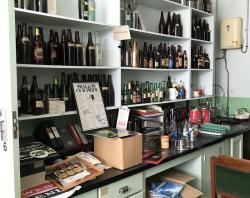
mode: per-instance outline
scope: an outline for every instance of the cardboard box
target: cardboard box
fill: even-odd
[[[115,139],[105,138],[95,137],[94,140],[94,152],[95,156],[99,159],[106,165],[122,170],[129,168],[142,163],[142,137],[141,133],[136,135],[123,138],[113,138]]]
[[[181,172],[177,170],[171,169],[173,170],[171,170],[167,172],[162,174],[161,176],[161,180],[165,180],[178,183],[183,184],[185,185],[184,190],[183,188],[181,195],[182,193],[182,198],[199,198],[204,194],[198,190],[187,184],[195,179],[195,177],[191,176],[188,175]]]

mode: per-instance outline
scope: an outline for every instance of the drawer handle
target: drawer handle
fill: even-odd
[[[129,187],[127,186],[125,186],[119,189],[119,194],[123,194],[128,192],[129,191]]]

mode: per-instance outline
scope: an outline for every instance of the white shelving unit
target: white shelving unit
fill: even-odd
[[[131,28],[130,30],[132,38],[138,40],[140,47],[145,41],[154,45],[161,42],[176,45],[180,44],[187,53],[189,61],[189,69],[155,69],[143,68],[121,67],[120,56],[119,42],[113,40],[113,27],[120,25],[120,0],[96,0],[96,22],[87,21],[78,19],[78,0],[59,0],[57,5],[58,15],[53,15],[15,8],[13,8],[15,15],[15,25],[20,24],[24,22],[32,26],[43,26],[45,39],[48,42],[49,32],[50,28],[56,30],[60,33],[62,29],[72,28],[73,32],[78,29],[82,35],[81,40],[86,45],[86,33],[89,31],[99,33],[102,39],[103,53],[103,65],[94,67],[86,66],[34,65],[16,64],[17,78],[12,80],[17,81],[17,88],[20,88],[22,76],[27,76],[30,85],[33,74],[38,76],[38,80],[39,88],[43,88],[44,84],[52,81],[55,76],[60,77],[61,72],[69,73],[76,72],[80,74],[111,74],[115,91],[115,106],[106,108],[107,111],[118,109],[121,105],[121,88],[123,83],[132,80],[159,82],[167,79],[168,74],[179,82],[181,80],[185,82],[187,99],[170,101],[142,104],[128,105],[129,108],[140,107],[150,105],[159,105],[211,98],[213,94],[214,39],[214,15],[207,13],[167,0],[137,0],[139,10],[145,23],[146,30],[139,30]],[[165,19],[168,11],[174,12],[182,15],[183,31],[183,37],[177,37],[158,33],[158,24],[160,17],[160,11],[164,11]],[[35,116],[31,115],[23,115],[18,118],[18,122],[20,130],[21,136],[31,133],[32,130],[41,119],[62,119],[60,118],[70,119],[76,115],[77,111],[72,111],[61,114],[51,114]],[[191,69],[191,49],[192,45],[203,45],[209,55],[211,60],[211,69],[203,70]],[[204,18],[209,22],[212,33],[211,38],[211,42],[194,39],[191,38],[191,31],[192,17],[199,17]],[[205,89],[206,96],[198,98],[192,98],[192,89],[201,87]],[[20,186],[17,186],[18,190],[20,190]],[[19,176],[17,170],[17,178]]]

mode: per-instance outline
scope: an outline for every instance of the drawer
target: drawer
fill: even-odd
[[[88,192],[87,192],[80,195],[78,195],[72,198],[97,198],[97,190],[93,190]]]
[[[143,173],[138,173],[140,174],[137,174],[113,183],[106,186],[104,186],[98,189],[98,198],[123,198],[128,197],[137,193],[141,191],[143,191]]]
[[[143,191],[140,192],[128,197],[129,198],[143,198]]]

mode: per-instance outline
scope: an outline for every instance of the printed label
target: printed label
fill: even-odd
[[[34,58],[36,61],[40,61],[44,59],[43,53],[43,49],[41,48],[35,48],[34,53]]]
[[[43,108],[44,107],[43,102],[44,101],[36,101],[36,108]]]

